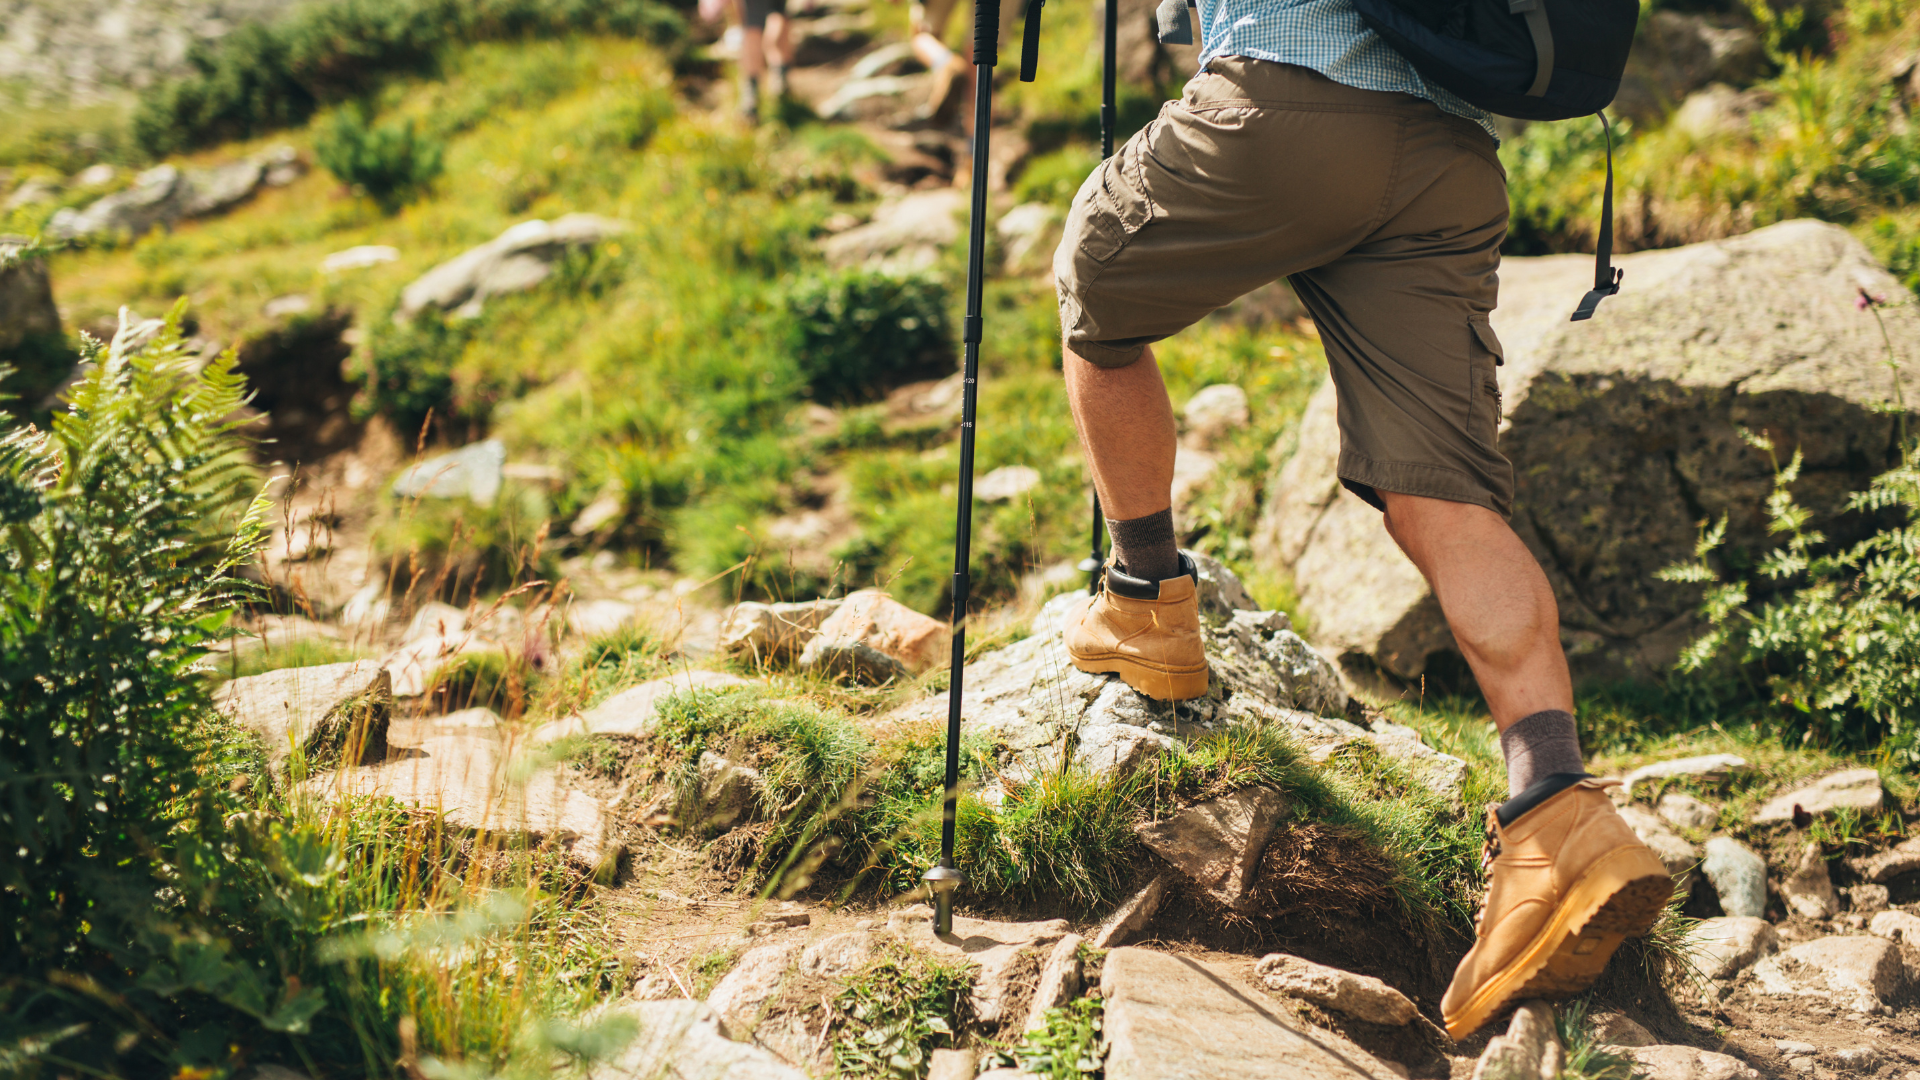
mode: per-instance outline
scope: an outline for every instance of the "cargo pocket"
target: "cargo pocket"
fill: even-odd
[[[1160,121],[1156,119],[1124,145],[1119,152],[1102,163],[1083,186],[1075,202],[1085,201],[1074,210],[1084,215],[1080,236],[1080,249],[1094,261],[1103,264],[1111,260],[1152,216],[1152,203],[1146,189],[1142,155]]]
[[[1498,428],[1503,415],[1503,404],[1498,378],[1498,367],[1504,363],[1503,349],[1486,316],[1472,316],[1469,321],[1469,433],[1475,439],[1490,448],[1496,445]]]

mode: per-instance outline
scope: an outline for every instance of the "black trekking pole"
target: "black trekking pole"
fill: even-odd
[[[963,396],[951,621],[952,645],[940,863],[922,875],[936,906],[935,932],[943,935],[951,933],[953,896],[965,879],[954,863],[963,691],[966,620],[970,597],[970,547],[979,353],[983,324],[983,291],[992,85],[999,33],[999,0],[975,0],[975,91],[972,148],[972,176],[966,309],[963,325]],[[1041,9],[1046,0],[1027,0],[1021,71],[1021,81],[1033,81],[1037,61]]]
[[[1100,112],[1102,161],[1112,157],[1117,119],[1117,38],[1118,0],[1105,0],[1103,27],[1103,56],[1102,101]],[[1078,570],[1088,574],[1088,592],[1096,592],[1099,584],[1098,577],[1104,563],[1104,521],[1097,486],[1092,501],[1092,516],[1089,555],[1078,564]]]

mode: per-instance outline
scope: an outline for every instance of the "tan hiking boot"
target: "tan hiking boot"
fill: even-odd
[[[1528,791],[1506,804],[1520,813],[1503,826],[1496,810],[1489,810],[1487,860],[1491,873],[1475,945],[1461,962],[1441,1005],[1449,1034],[1462,1040],[1511,1002],[1532,997],[1561,998],[1591,987],[1625,937],[1647,935],[1673,894],[1673,884],[1663,864],[1629,828],[1603,790],[1618,781],[1586,777],[1527,807]]]
[[[1065,616],[1065,643],[1073,666],[1090,673],[1117,673],[1128,686],[1155,700],[1183,700],[1203,696],[1209,688],[1209,671],[1201,638],[1196,588],[1197,574],[1190,560],[1182,554],[1180,576],[1154,583],[1130,577],[1109,566],[1097,594],[1071,606]]]

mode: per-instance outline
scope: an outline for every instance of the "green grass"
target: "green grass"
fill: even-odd
[[[837,1024],[832,1043],[833,1064],[838,1077],[918,1080],[926,1075],[932,1050],[956,1044],[968,1018],[973,966],[963,960],[946,958],[909,950],[905,945],[892,944],[844,985],[832,1003]]]
[[[1099,997],[1082,997],[1046,1011],[1041,1028],[1026,1033],[1017,1044],[992,1056],[991,1063],[999,1066],[1016,1067],[1045,1080],[1071,1080],[1100,1075],[1103,1069],[1104,1049],[1102,1045],[1103,1003]]]

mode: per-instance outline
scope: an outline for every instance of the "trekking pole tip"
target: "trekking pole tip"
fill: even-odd
[[[931,868],[922,876],[932,896],[935,906],[935,931],[938,936],[952,933],[952,906],[954,894],[964,882],[964,875],[954,867],[938,865]]]

